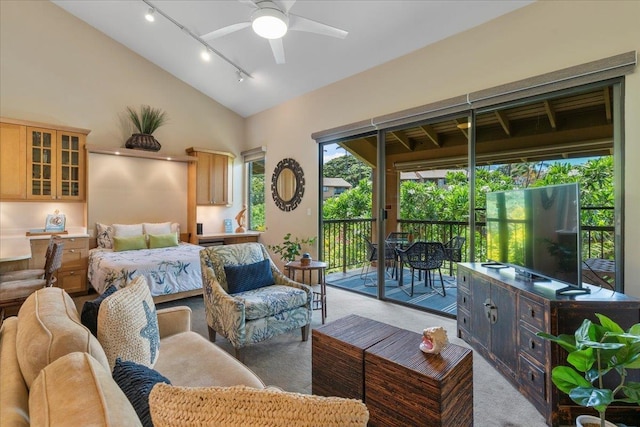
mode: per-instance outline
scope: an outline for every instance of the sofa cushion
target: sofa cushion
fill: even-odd
[[[236,297],[242,298],[245,304],[245,316],[246,320],[252,320],[274,316],[289,310],[300,307],[305,305],[307,300],[307,294],[304,290],[288,286],[280,285],[274,285],[253,290],[234,295]]]
[[[172,384],[182,386],[221,386],[244,385],[256,388],[265,388],[264,384],[260,378],[248,368],[234,357],[196,332],[190,331],[178,333],[161,339],[161,350],[154,369],[170,380]],[[197,357],[185,360],[186,354],[191,355],[197,355]]]
[[[154,427],[175,427],[199,425],[248,426],[267,425],[271,427],[287,427],[291,426],[304,427],[335,427],[366,426],[369,416],[366,406],[359,400],[334,397],[325,397],[286,392],[271,388],[267,389],[254,389],[243,386],[198,388],[194,387],[178,387],[158,383],[152,390],[150,397],[150,408]]]
[[[54,287],[40,289],[29,296],[18,312],[18,325],[16,341],[16,351],[21,371],[28,388],[43,368],[59,358],[69,353],[79,351],[89,353],[108,370],[109,368],[107,358],[100,344],[87,328],[82,325],[73,300],[63,289]]]
[[[16,316],[11,316],[3,321],[0,330],[0,391],[0,424],[9,426],[20,427],[25,427],[29,426],[28,406],[28,389],[20,370],[16,352],[16,340],[18,320]]]
[[[33,383],[29,397],[29,409],[31,420],[31,426],[46,426],[50,427],[61,426],[141,426],[135,411],[108,371],[92,357],[86,353],[76,352],[63,356],[43,369]]]
[[[97,337],[97,319],[100,305],[105,298],[117,291],[117,287],[114,285],[110,285],[103,293],[96,298],[92,300],[86,301],[83,305],[81,316],[81,323],[85,326],[91,331],[93,335]]]
[[[272,285],[274,284],[274,280],[270,265],[270,260],[266,259],[255,263],[243,265],[229,265],[224,267],[229,294],[234,294]]]
[[[170,384],[170,381],[156,371],[143,365],[138,364],[134,362],[124,361],[117,359],[112,373],[112,377],[124,393],[135,410],[143,426],[148,427],[153,427],[149,410],[149,395],[154,385],[160,382]]]
[[[101,303],[98,315],[98,340],[103,347],[107,357],[111,372],[117,358],[127,361],[132,361],[152,368],[157,360],[159,349],[159,335],[156,310],[146,279],[142,276],[137,276],[128,285],[109,296]]]

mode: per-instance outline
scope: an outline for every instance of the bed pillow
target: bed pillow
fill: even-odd
[[[115,252],[132,250],[147,249],[147,243],[144,235],[141,234],[136,236],[130,236],[126,237],[114,236],[114,242],[113,249]]]
[[[152,368],[156,362],[159,352],[159,333],[156,310],[146,279],[142,276],[136,276],[128,285],[106,298],[101,304],[99,309],[97,326],[98,340],[102,346],[107,357],[110,368],[112,371],[116,360],[120,358],[125,361],[132,361]]]
[[[153,387],[158,383],[162,383],[171,384],[168,379],[156,371],[143,365],[138,364],[134,362],[124,361],[117,359],[112,374],[113,379],[124,393],[136,412],[141,422],[144,427],[153,427],[149,407],[149,395]]]
[[[274,279],[271,271],[269,258],[264,260],[251,264],[224,267],[228,288],[228,294],[234,294],[272,285],[274,284]]]
[[[83,325],[87,327],[97,339],[97,319],[100,305],[105,298],[117,291],[117,287],[114,285],[110,285],[103,293],[96,298],[92,300],[86,301],[83,305],[81,315],[81,321]]]
[[[155,235],[153,234],[149,235],[149,247],[150,249],[167,247],[178,246],[178,239],[176,233],[169,233],[167,234],[163,234]]]
[[[168,234],[172,232],[171,227],[171,222],[164,222],[162,223],[143,223],[144,234],[149,235],[157,235]]]
[[[96,223],[97,239],[97,247],[107,249],[112,249],[113,243],[114,230],[112,226],[100,223]]]
[[[114,230],[114,236],[124,237],[142,235],[144,234],[143,226],[140,222],[139,224],[113,224],[112,226]]]

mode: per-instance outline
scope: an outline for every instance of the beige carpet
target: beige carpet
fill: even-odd
[[[474,351],[473,366],[474,390],[474,426],[479,427],[546,427],[543,416],[483,358]],[[269,385],[276,385],[286,390],[311,394],[311,339],[305,343],[301,341],[300,330],[274,338],[269,341],[250,346],[245,349],[245,363]],[[447,330],[450,341],[456,344],[469,347],[466,343],[456,337],[456,321],[334,288],[328,287],[327,291],[328,323],[350,314],[356,314],[420,333],[427,326],[443,326]],[[206,337],[208,337],[202,297],[194,297],[183,300],[160,304],[159,307],[178,305],[188,305],[193,309],[192,329]],[[233,347],[223,338],[218,338],[216,343],[233,355]],[[321,326],[320,312],[314,310],[312,328]],[[470,396],[460,396],[461,400]]]

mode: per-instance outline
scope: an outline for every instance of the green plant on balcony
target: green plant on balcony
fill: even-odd
[[[624,331],[616,322],[601,314],[596,314],[601,324],[585,319],[573,335],[562,334],[558,336],[540,332],[536,335],[556,343],[568,352],[567,361],[571,366],[555,366],[552,371],[552,381],[559,390],[567,394],[577,404],[586,407],[592,407],[600,414],[600,427],[605,427],[605,417],[608,406],[615,402],[624,402],[640,405],[640,382],[632,382],[627,379],[630,369],[640,369],[640,323],[632,326],[628,331]],[[605,388],[603,378],[608,372],[617,373],[616,387],[612,389]]]
[[[297,237],[293,238],[291,237],[291,233],[287,233],[284,237],[282,243],[277,245],[268,245],[268,248],[280,256],[281,259],[285,262],[294,261],[301,254],[303,246],[307,246],[312,245],[315,241],[317,237],[313,237],[301,239]]]

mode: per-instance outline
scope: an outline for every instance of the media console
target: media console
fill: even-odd
[[[573,402],[563,393],[559,392],[551,380],[551,371],[554,366],[566,363],[566,352],[557,345],[535,335],[540,331],[556,335],[563,333],[573,334],[585,318],[596,320],[595,313],[605,314],[626,329],[640,321],[640,300],[608,290],[589,286],[592,293],[572,296],[556,295],[556,290],[565,286],[558,282],[536,282],[516,280],[514,268],[497,269],[484,267],[481,263],[458,263],[458,274],[457,335],[468,343],[484,357],[524,395],[544,416],[548,424],[554,426],[571,424],[575,422],[575,416],[589,412]],[[640,406],[611,405],[607,411],[607,417],[610,421],[634,425],[632,421],[640,419]],[[640,381],[636,371],[634,381]]]

